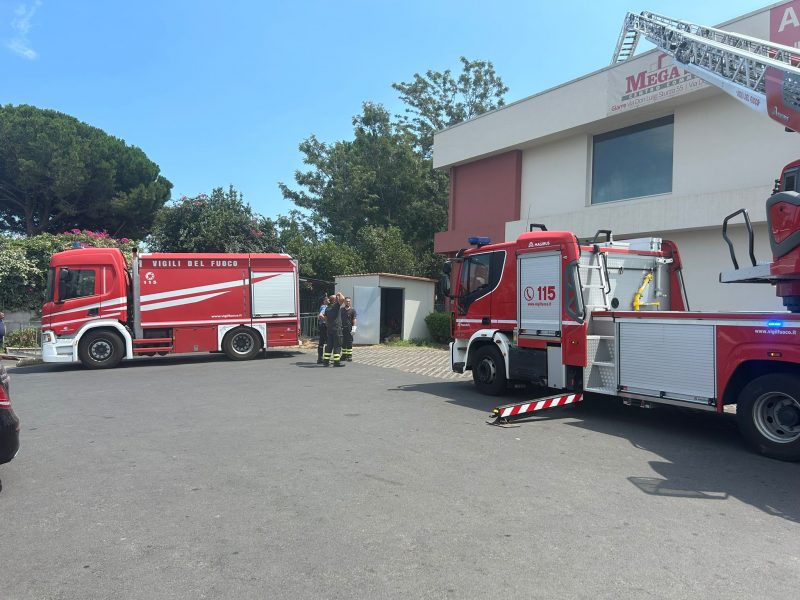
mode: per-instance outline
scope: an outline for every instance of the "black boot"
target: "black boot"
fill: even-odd
[[[339,361],[337,361],[333,363],[334,368],[335,367],[345,367],[346,365]]]

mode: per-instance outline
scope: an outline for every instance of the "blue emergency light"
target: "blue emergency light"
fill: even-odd
[[[491,242],[490,237],[480,236],[475,236],[468,238],[469,245],[475,245],[479,247],[490,244]]]
[[[771,320],[767,322],[767,327],[770,328],[781,328],[784,326],[784,322],[779,320]]]

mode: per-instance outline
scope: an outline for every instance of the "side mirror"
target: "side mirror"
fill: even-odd
[[[440,277],[439,286],[442,296],[446,297],[450,297],[451,286],[450,279],[448,274],[445,274]]]
[[[452,267],[452,263],[448,261],[446,262],[445,262],[442,268],[444,274],[448,275],[451,273]]]

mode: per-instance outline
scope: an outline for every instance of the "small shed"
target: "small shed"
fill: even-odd
[[[424,318],[434,311],[435,280],[421,277],[382,273],[362,274],[335,276],[335,288],[351,298],[357,313],[357,328],[354,338],[354,344],[377,344],[384,341],[391,336],[397,336],[401,339],[429,339],[429,332]]]

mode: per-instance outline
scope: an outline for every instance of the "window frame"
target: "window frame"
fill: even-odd
[[[589,180],[587,188],[587,207],[601,206],[614,203],[672,194],[674,189],[675,143],[675,114],[665,115],[665,116],[602,133],[589,136]],[[672,146],[671,151],[672,161],[669,180],[670,181],[669,190],[619,198],[599,202],[595,201],[596,165],[597,152],[596,147],[597,143],[656,128],[665,125],[672,125]]]

